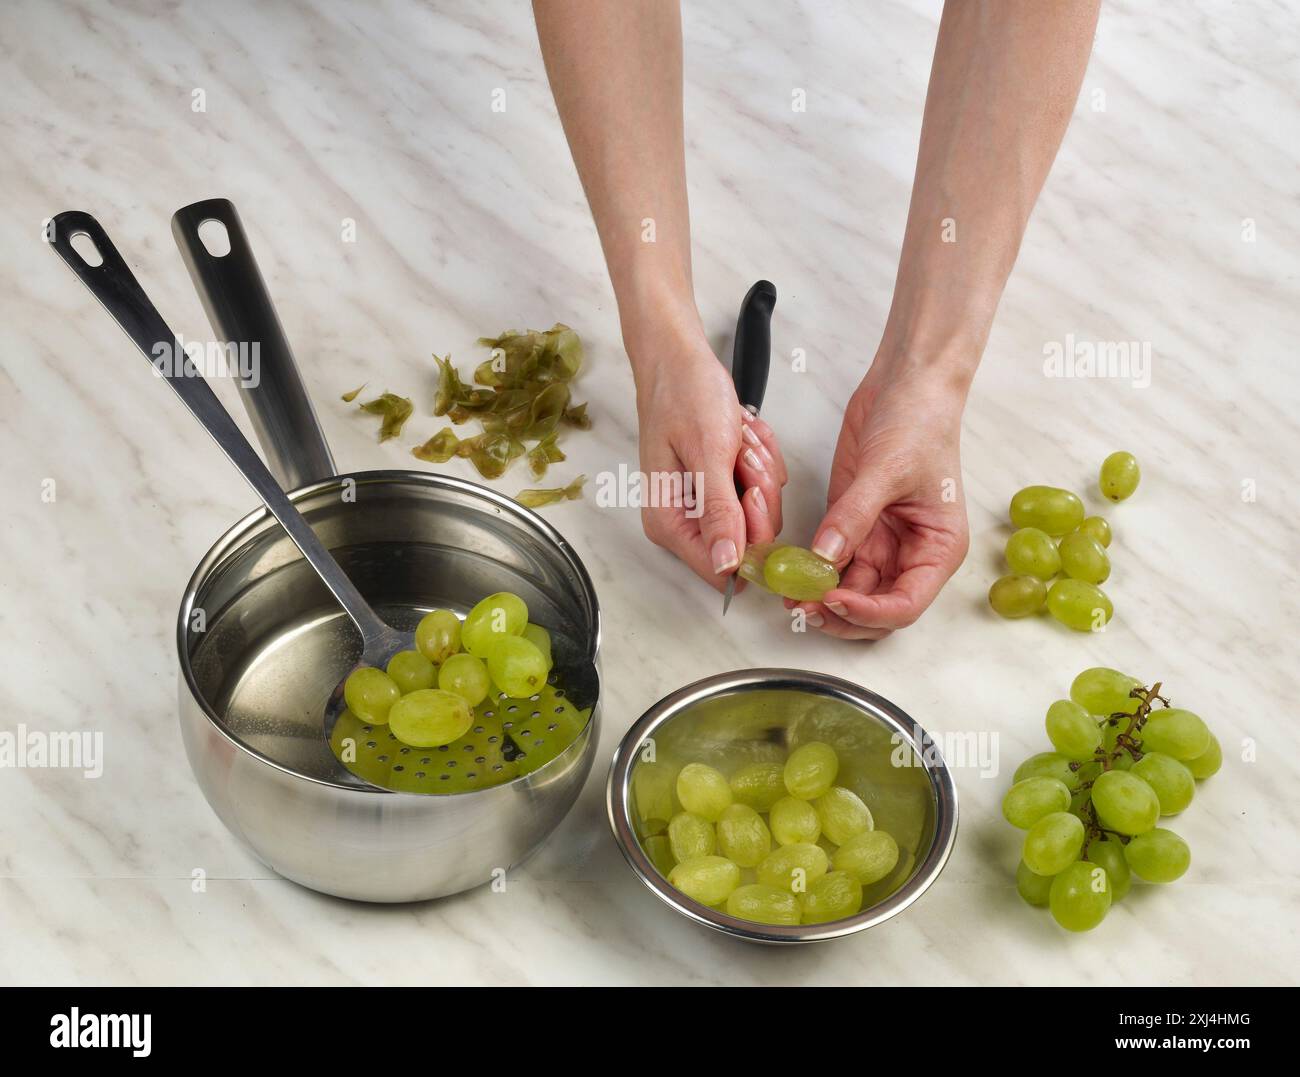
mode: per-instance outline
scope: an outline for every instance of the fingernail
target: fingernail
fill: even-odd
[[[757,447],[761,445],[761,441],[751,426],[746,425],[742,427],[742,437],[750,445]]]
[[[812,549],[814,553],[828,561],[837,561],[844,552],[846,541],[843,535],[833,528],[827,528],[819,537]]]
[[[715,573],[720,574],[735,568],[738,563],[737,549],[735,543],[730,539],[720,539],[713,544],[711,551],[711,556]]]
[[[820,613],[815,611],[807,613],[805,620],[807,624],[820,629],[824,624],[824,619]]]
[[[827,608],[834,612],[837,616],[844,617],[847,615],[847,607],[842,602],[827,602],[826,604]]]
[[[764,470],[764,466],[762,462],[755,452],[751,449],[747,449],[743,455],[745,461],[750,467],[760,471]]]
[[[768,511],[766,501],[761,490],[757,486],[752,489],[752,495],[751,499],[754,506],[762,513],[766,515]]]
[[[742,406],[741,415],[742,421],[746,423],[753,423],[756,417],[749,409]]]

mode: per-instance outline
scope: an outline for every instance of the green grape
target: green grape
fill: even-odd
[[[1100,821],[1106,828],[1125,835],[1137,835],[1153,829],[1159,817],[1160,807],[1155,791],[1146,782],[1129,772],[1110,770],[1099,775],[1092,786],[1092,802]]]
[[[1141,703],[1138,699],[1130,695],[1132,689],[1142,687],[1141,682],[1116,670],[1104,667],[1092,667],[1080,673],[1072,683],[1069,697],[1093,715],[1108,716],[1117,713],[1134,714]]]
[[[490,679],[487,667],[482,660],[468,653],[461,653],[450,656],[438,670],[437,679],[438,687],[461,696],[474,708],[488,696],[490,689]]]
[[[403,696],[389,711],[389,726],[392,733],[405,744],[415,747],[435,747],[453,742],[463,736],[473,723],[473,712],[468,704],[461,696],[438,689],[422,689]]]
[[[1194,758],[1184,761],[1195,779],[1205,779],[1217,773],[1222,764],[1222,748],[1217,738],[1211,732],[1209,746],[1205,751]]]
[[[838,772],[839,761],[834,749],[825,743],[813,741],[802,745],[794,750],[786,760],[783,776],[786,788],[790,795],[801,800],[812,800],[822,795],[830,789]]]
[[[1081,932],[1091,930],[1101,923],[1109,910],[1112,900],[1111,886],[1105,869],[1098,865],[1083,861],[1075,861],[1061,871],[1052,881],[1049,893],[1049,906],[1053,917],[1060,926],[1070,931]]]
[[[1062,578],[1053,583],[1047,594],[1047,606],[1053,617],[1066,626],[1077,631],[1096,631],[1110,621],[1114,609],[1107,596],[1096,585],[1081,580]]]
[[[751,807],[760,812],[767,812],[779,800],[787,795],[783,777],[784,768],[782,764],[757,762],[742,767],[733,774],[729,783],[735,800]]]
[[[1131,772],[1151,786],[1158,798],[1161,815],[1172,815],[1183,811],[1191,802],[1195,793],[1195,780],[1189,768],[1172,757],[1158,752],[1149,752],[1133,765]]]
[[[1022,860],[1018,865],[1016,875],[1017,890],[1020,895],[1028,904],[1038,907],[1046,907],[1049,902],[1049,896],[1053,877],[1040,875],[1030,870]]]
[[[1203,754],[1210,746],[1210,731],[1202,719],[1190,711],[1179,708],[1169,708],[1151,713],[1139,735],[1143,751],[1164,753],[1180,761],[1192,760]]]
[[[1121,451],[1110,454],[1101,465],[1099,476],[1099,485],[1101,493],[1110,500],[1118,502],[1126,499],[1134,493],[1140,483],[1140,469],[1136,458],[1130,453]]]
[[[1071,768],[1071,759],[1057,752],[1043,752],[1035,755],[1026,760],[1018,767],[1013,776],[1013,783],[1018,783],[1028,778],[1041,776],[1055,778],[1071,790],[1076,789],[1081,781],[1076,770]]]
[[[1112,540],[1112,530],[1107,520],[1100,516],[1090,516],[1085,519],[1076,530],[1085,534],[1097,541],[1103,548],[1108,548]]]
[[[815,843],[820,836],[821,828],[820,820],[814,807],[807,801],[788,796],[778,801],[771,809],[769,815],[769,824],[772,835],[780,845],[789,845],[799,843]]]
[[[1085,851],[1085,856],[1088,861],[1101,867],[1105,870],[1110,884],[1112,901],[1120,901],[1129,892],[1131,885],[1131,873],[1124,852],[1124,847],[1119,841],[1100,838],[1090,842]]]
[[[808,550],[793,546],[780,546],[767,555],[763,565],[763,579],[768,589],[779,595],[797,601],[820,601],[825,593],[839,586],[839,575],[834,565]]]
[[[668,837],[662,834],[646,837],[642,843],[645,853],[657,871],[666,878],[677,862],[672,855],[670,843]]]
[[[757,868],[757,875],[759,882],[799,893],[805,892],[809,883],[822,876],[829,870],[828,853],[814,842],[802,842],[782,846],[774,850],[760,862]]]
[[[1084,518],[1084,507],[1078,496],[1067,490],[1047,486],[1037,485],[1024,488],[1016,493],[1011,500],[1009,512],[1011,521],[1016,528],[1035,527],[1052,536],[1061,536],[1078,527]]]
[[[1085,829],[1081,820],[1065,811],[1060,811],[1042,817],[1029,828],[1024,841],[1022,859],[1031,870],[1040,875],[1056,875],[1079,857],[1084,843]]]
[[[1068,810],[1071,803],[1071,791],[1059,780],[1053,777],[1039,776],[1017,781],[1005,794],[1002,804],[1002,813],[1009,823],[1021,829],[1029,829],[1040,819],[1047,815]]]
[[[676,772],[665,763],[641,761],[632,772],[632,789],[638,824],[642,833],[651,834],[663,832],[675,813],[674,801]]]
[[[844,842],[832,855],[832,865],[836,871],[847,872],[865,886],[882,880],[893,871],[899,859],[900,852],[895,839],[885,831],[870,830],[858,834]]]
[[[391,658],[385,670],[403,694],[413,691],[432,687],[436,679],[436,671],[433,663],[417,650],[401,650]]]
[[[486,659],[491,646],[502,637],[520,636],[528,622],[528,612],[526,604],[516,595],[506,592],[497,592],[483,599],[473,607],[467,616],[461,630],[461,640],[466,651]]]
[[[1191,864],[1190,848],[1182,838],[1171,830],[1157,828],[1133,838],[1125,848],[1125,857],[1134,874],[1150,883],[1166,883],[1175,881],[1185,873]]]
[[[673,816],[668,825],[667,834],[673,856],[676,861],[683,862],[693,859],[714,854],[717,847],[716,837],[713,824],[701,816],[688,812],[680,812]]]
[[[739,886],[726,900],[725,911],[733,917],[759,923],[773,925],[796,925],[800,923],[802,912],[802,903],[799,897],[788,889],[759,883]]]
[[[831,871],[810,883],[803,899],[802,920],[804,924],[826,923],[854,915],[860,910],[862,899],[862,886],[855,877],[845,871]]]
[[[495,639],[486,656],[487,669],[492,681],[511,698],[526,698],[540,692],[545,686],[549,670],[545,659],[536,646],[519,636],[503,636]]]
[[[1042,579],[1032,575],[1008,575],[999,578],[991,586],[988,593],[989,604],[996,613],[1005,618],[1012,619],[1030,616],[1042,609],[1047,595],[1047,589]]]
[[[344,683],[344,699],[349,710],[360,719],[370,724],[383,724],[389,721],[390,708],[403,697],[400,687],[387,673],[374,667],[363,666],[353,670]]]
[[[812,802],[819,818],[822,833],[834,844],[842,845],[852,838],[873,828],[872,814],[864,802],[849,789],[835,786]]]
[[[1029,527],[1017,530],[1009,537],[1005,549],[1005,558],[1013,573],[1038,577],[1045,581],[1051,579],[1061,568],[1061,558],[1056,544],[1047,533],[1037,528]]]
[[[747,805],[733,803],[723,813],[717,824],[717,837],[721,853],[742,868],[756,867],[771,851],[772,839],[767,826],[757,812]]]
[[[1061,566],[1068,577],[1094,584],[1101,584],[1109,577],[1111,569],[1109,559],[1104,547],[1091,536],[1077,530],[1062,538],[1059,549]]]
[[[732,794],[726,778],[716,768],[700,763],[689,763],[677,775],[676,788],[678,800],[685,809],[711,822],[717,822],[732,802]]]
[[[668,882],[688,897],[704,905],[715,906],[722,904],[740,884],[740,867],[724,857],[709,855],[676,864],[670,873]]]
[[[1058,752],[1073,760],[1091,760],[1102,743],[1103,732],[1096,719],[1080,705],[1069,700],[1056,700],[1048,709],[1045,721],[1047,735],[1053,746]]]
[[[540,626],[529,622],[525,626],[521,636],[536,646],[543,655],[549,672],[553,665],[552,644],[550,634]]]
[[[435,609],[423,617],[417,626],[415,634],[416,648],[434,664],[441,664],[450,656],[460,651],[461,641],[461,623],[454,612],[444,609]]]

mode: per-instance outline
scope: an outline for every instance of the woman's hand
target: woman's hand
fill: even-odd
[[[694,501],[642,508],[643,530],[654,543],[671,551],[714,588],[722,591],[749,543],[770,542],[781,529],[781,491],[789,476],[773,431],[760,419],[754,418],[740,406],[730,375],[713,354],[700,330],[683,333],[660,331],[646,342],[628,347],[636,377],[640,440],[640,462],[648,489],[681,491],[682,476],[692,475]],[[744,490],[743,499],[735,490],[738,481]]]
[[[934,373],[881,362],[879,357],[847,405],[831,471],[827,513],[817,531],[813,551],[834,562],[841,573],[841,586],[827,593],[821,603],[798,603],[808,614],[808,623],[842,639],[879,639],[916,621],[963,561],[969,542],[959,460],[960,423],[965,389],[946,383]]]

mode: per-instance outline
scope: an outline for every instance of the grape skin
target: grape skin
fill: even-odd
[[[1038,820],[1026,833],[1022,856],[1024,863],[1034,872],[1041,875],[1056,875],[1080,856],[1085,838],[1085,828],[1080,819],[1064,811],[1049,814]]]
[[[471,609],[461,628],[461,639],[464,649],[477,656],[486,659],[491,648],[502,637],[520,636],[528,622],[528,608],[521,598],[508,592],[498,592],[484,598]]]
[[[418,650],[403,650],[392,656],[385,670],[403,694],[422,689],[433,687],[437,674],[434,664]]]
[[[437,684],[440,689],[462,696],[471,707],[476,706],[486,698],[490,690],[490,680],[488,670],[482,660],[468,653],[461,653],[450,656],[437,671]]]
[[[1181,708],[1169,708],[1154,713],[1147,719],[1141,734],[1143,751],[1166,753],[1179,761],[1194,759],[1203,754],[1210,746],[1210,732],[1203,720],[1192,712]]]
[[[1076,932],[1091,930],[1101,923],[1109,910],[1112,900],[1111,886],[1105,868],[1083,861],[1075,861],[1060,872],[1052,881],[1049,893],[1049,903],[1052,916],[1061,927]]]
[[[1092,714],[1107,716],[1116,713],[1134,714],[1141,702],[1130,694],[1131,690],[1142,686],[1138,680],[1128,675],[1106,667],[1091,667],[1077,675],[1071,685],[1070,698]]]
[[[1181,837],[1171,830],[1157,828],[1133,838],[1125,848],[1125,857],[1134,874],[1150,883],[1166,883],[1174,881],[1183,875],[1190,865],[1191,856],[1189,847]]]
[[[1099,473],[1099,487],[1102,495],[1115,502],[1125,500],[1134,493],[1140,483],[1140,470],[1137,459],[1131,453],[1120,451],[1111,454],[1104,460]]]
[[[1046,600],[1048,592],[1043,580],[1034,575],[1009,575],[998,578],[991,586],[988,595],[989,606],[1001,617],[1012,619],[1029,616],[1041,610]]]
[[[1013,776],[1013,783],[1017,783],[1027,778],[1041,776],[1056,778],[1071,790],[1076,789],[1082,780],[1077,771],[1071,769],[1069,758],[1057,752],[1043,752],[1035,755],[1026,760],[1018,767]]]
[[[767,588],[777,594],[796,601],[820,601],[827,592],[839,586],[839,574],[832,564],[808,550],[793,546],[781,546],[769,553],[763,563],[763,578]]]
[[[1060,577],[1047,592],[1047,606],[1054,618],[1073,630],[1088,632],[1105,625],[1113,615],[1113,604],[1100,588],[1086,581]]]
[[[1088,535],[1098,542],[1104,548],[1108,548],[1112,540],[1112,530],[1107,520],[1100,516],[1089,516],[1075,530]]]
[[[1068,810],[1071,802],[1071,792],[1059,779],[1043,776],[1036,776],[1017,781],[1005,794],[1002,804],[1002,812],[1007,821],[1017,828],[1027,830],[1046,815]]]
[[[520,636],[496,637],[486,655],[487,670],[493,682],[511,698],[526,698],[541,691],[545,685],[549,669],[543,656],[536,646]]]
[[[388,674],[374,667],[364,666],[356,669],[347,678],[344,685],[344,698],[349,710],[368,724],[386,724],[391,708],[402,696],[400,688]]]
[[[1150,830],[1155,826],[1160,814],[1159,800],[1151,786],[1129,772],[1110,770],[1101,774],[1092,785],[1092,802],[1100,821],[1106,828],[1125,835],[1138,835]]]
[[[1045,581],[1049,580],[1061,570],[1061,556],[1056,544],[1048,534],[1040,529],[1031,527],[1018,529],[1009,537],[1005,549],[1005,559],[1014,574],[1034,576]]]
[[[1187,766],[1170,756],[1157,752],[1149,752],[1133,765],[1132,773],[1148,783],[1157,795],[1162,816],[1178,814],[1189,806],[1195,795],[1195,779]]]
[[[389,711],[389,726],[392,733],[402,742],[413,747],[437,747],[459,739],[470,729],[474,714],[463,697],[437,689],[423,689],[404,695]]]
[[[1014,495],[1009,506],[1009,517],[1016,528],[1036,527],[1052,536],[1061,536],[1078,527],[1084,519],[1084,507],[1078,496],[1070,491],[1048,486],[1037,485],[1023,488]]]
[[[1093,759],[1097,748],[1102,745],[1103,734],[1098,722],[1080,705],[1069,700],[1057,700],[1049,707],[1045,720],[1046,732],[1054,748],[1069,759],[1080,761]]]
[[[425,615],[417,625],[415,639],[417,649],[434,664],[440,664],[453,654],[457,653],[461,646],[461,623],[454,612],[444,609],[436,609]]]
[[[1108,556],[1101,544],[1087,534],[1077,530],[1062,538],[1059,550],[1061,567],[1069,577],[1093,584],[1101,584],[1109,577],[1111,568]]]

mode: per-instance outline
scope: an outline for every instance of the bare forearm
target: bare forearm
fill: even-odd
[[[882,356],[897,355],[902,362],[941,365],[957,387],[970,383],[1030,215],[1070,119],[1089,57],[1100,0],[951,0],[945,5],[928,91],[912,199]]]
[[[685,331],[699,326],[691,282],[690,241],[683,146],[681,20],[678,0],[534,0],[534,9],[543,56],[556,103],[595,220],[618,302],[625,338],[635,338],[645,323],[679,319]]]

